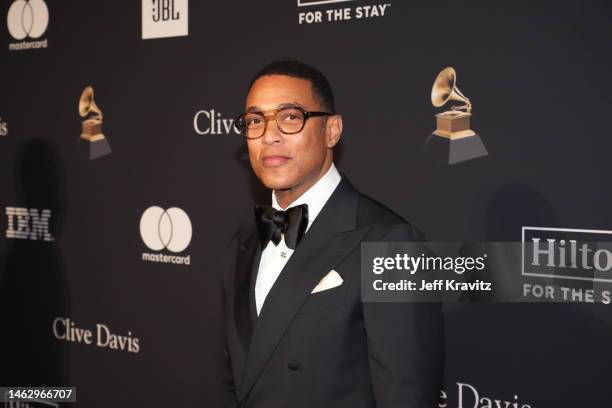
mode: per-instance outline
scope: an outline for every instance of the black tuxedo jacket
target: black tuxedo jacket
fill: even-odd
[[[441,306],[434,303],[402,303],[360,302],[360,242],[398,242],[422,240],[421,234],[403,219],[376,201],[356,191],[344,175],[340,183],[301,241],[271,289],[257,317],[254,300],[254,286],[261,253],[255,223],[239,230],[228,247],[230,264],[224,272],[226,343],[225,353],[229,375],[227,383],[229,406],[270,408],[329,407],[432,408],[436,406],[443,379],[443,340]],[[344,279],[341,286],[311,294],[312,289],[333,268]]]

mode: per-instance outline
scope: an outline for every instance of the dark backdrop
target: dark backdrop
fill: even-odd
[[[269,195],[250,174],[243,140],[232,131],[201,135],[193,128],[196,112],[213,110],[227,120],[241,112],[249,78],[263,65],[277,59],[300,59],[322,69],[334,86],[337,108],[344,116],[345,129],[337,165],[359,189],[387,204],[437,241],[519,241],[522,226],[612,229],[609,116],[612,103],[611,10],[607,1],[470,2],[356,1],[299,8],[294,0],[189,2],[189,36],[142,40],[142,3],[46,0],[49,12],[46,49],[9,51],[8,43],[16,42],[5,28],[7,11],[14,1],[0,2],[0,117],[9,130],[0,139],[0,306],[1,328],[0,385],[76,385],[79,406],[220,406],[223,365],[218,255],[240,219],[255,201],[269,200]],[[456,407],[463,389],[463,407],[474,407],[474,393],[458,384],[470,384],[483,397],[538,407],[607,407],[611,405],[612,321],[608,305],[493,304],[487,305],[449,305],[446,309],[448,406]],[[438,72],[447,65],[457,69],[457,84],[474,104],[472,124],[488,149],[489,156],[450,166],[433,165],[420,153],[424,140],[435,126],[429,90]],[[139,233],[140,217],[149,206],[179,207],[187,213],[194,231],[189,247],[178,255],[191,257],[189,266],[142,261],[142,252],[171,254],[147,249]],[[94,86],[96,103],[104,113],[103,129],[114,153],[89,161],[87,141],[78,142],[82,120],[77,111],[79,96],[86,85]],[[57,339],[51,327],[58,316],[95,332],[97,324],[104,324],[112,333],[139,339],[138,353]],[[8,239],[6,207],[51,209],[49,227],[55,241]],[[390,4],[382,17],[299,25],[298,13],[335,8]],[[206,118],[200,115],[197,126],[206,128]]]

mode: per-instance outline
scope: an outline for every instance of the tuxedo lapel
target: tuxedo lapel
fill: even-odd
[[[252,266],[250,280],[249,296],[250,316],[252,324],[252,328],[254,328],[258,318],[256,302],[255,289],[258,272],[262,254],[262,249],[258,242],[256,252]],[[244,349],[247,351],[248,347]]]
[[[261,253],[255,229],[250,229],[239,243],[237,256],[234,293],[234,316],[237,332],[245,353],[247,352],[255,322],[253,317],[254,299],[253,289],[254,285],[254,281]]]
[[[339,263],[361,240],[368,230],[356,230],[356,221],[358,194],[344,177],[339,185],[315,220],[277,279],[267,296],[256,323],[249,346],[243,379],[239,392],[240,400],[244,399],[260,375],[285,331],[298,311],[320,279]]]

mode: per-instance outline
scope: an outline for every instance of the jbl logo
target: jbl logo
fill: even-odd
[[[148,39],[169,37],[188,36],[188,0],[142,0],[142,39]]]
[[[177,20],[180,18],[180,13],[175,10],[174,0],[152,0],[153,6],[153,21],[158,22],[160,21]]]

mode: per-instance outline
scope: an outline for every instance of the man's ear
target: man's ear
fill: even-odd
[[[326,140],[328,148],[332,148],[339,142],[342,132],[343,127],[343,123],[342,118],[340,114],[335,114],[327,117],[326,130]]]

